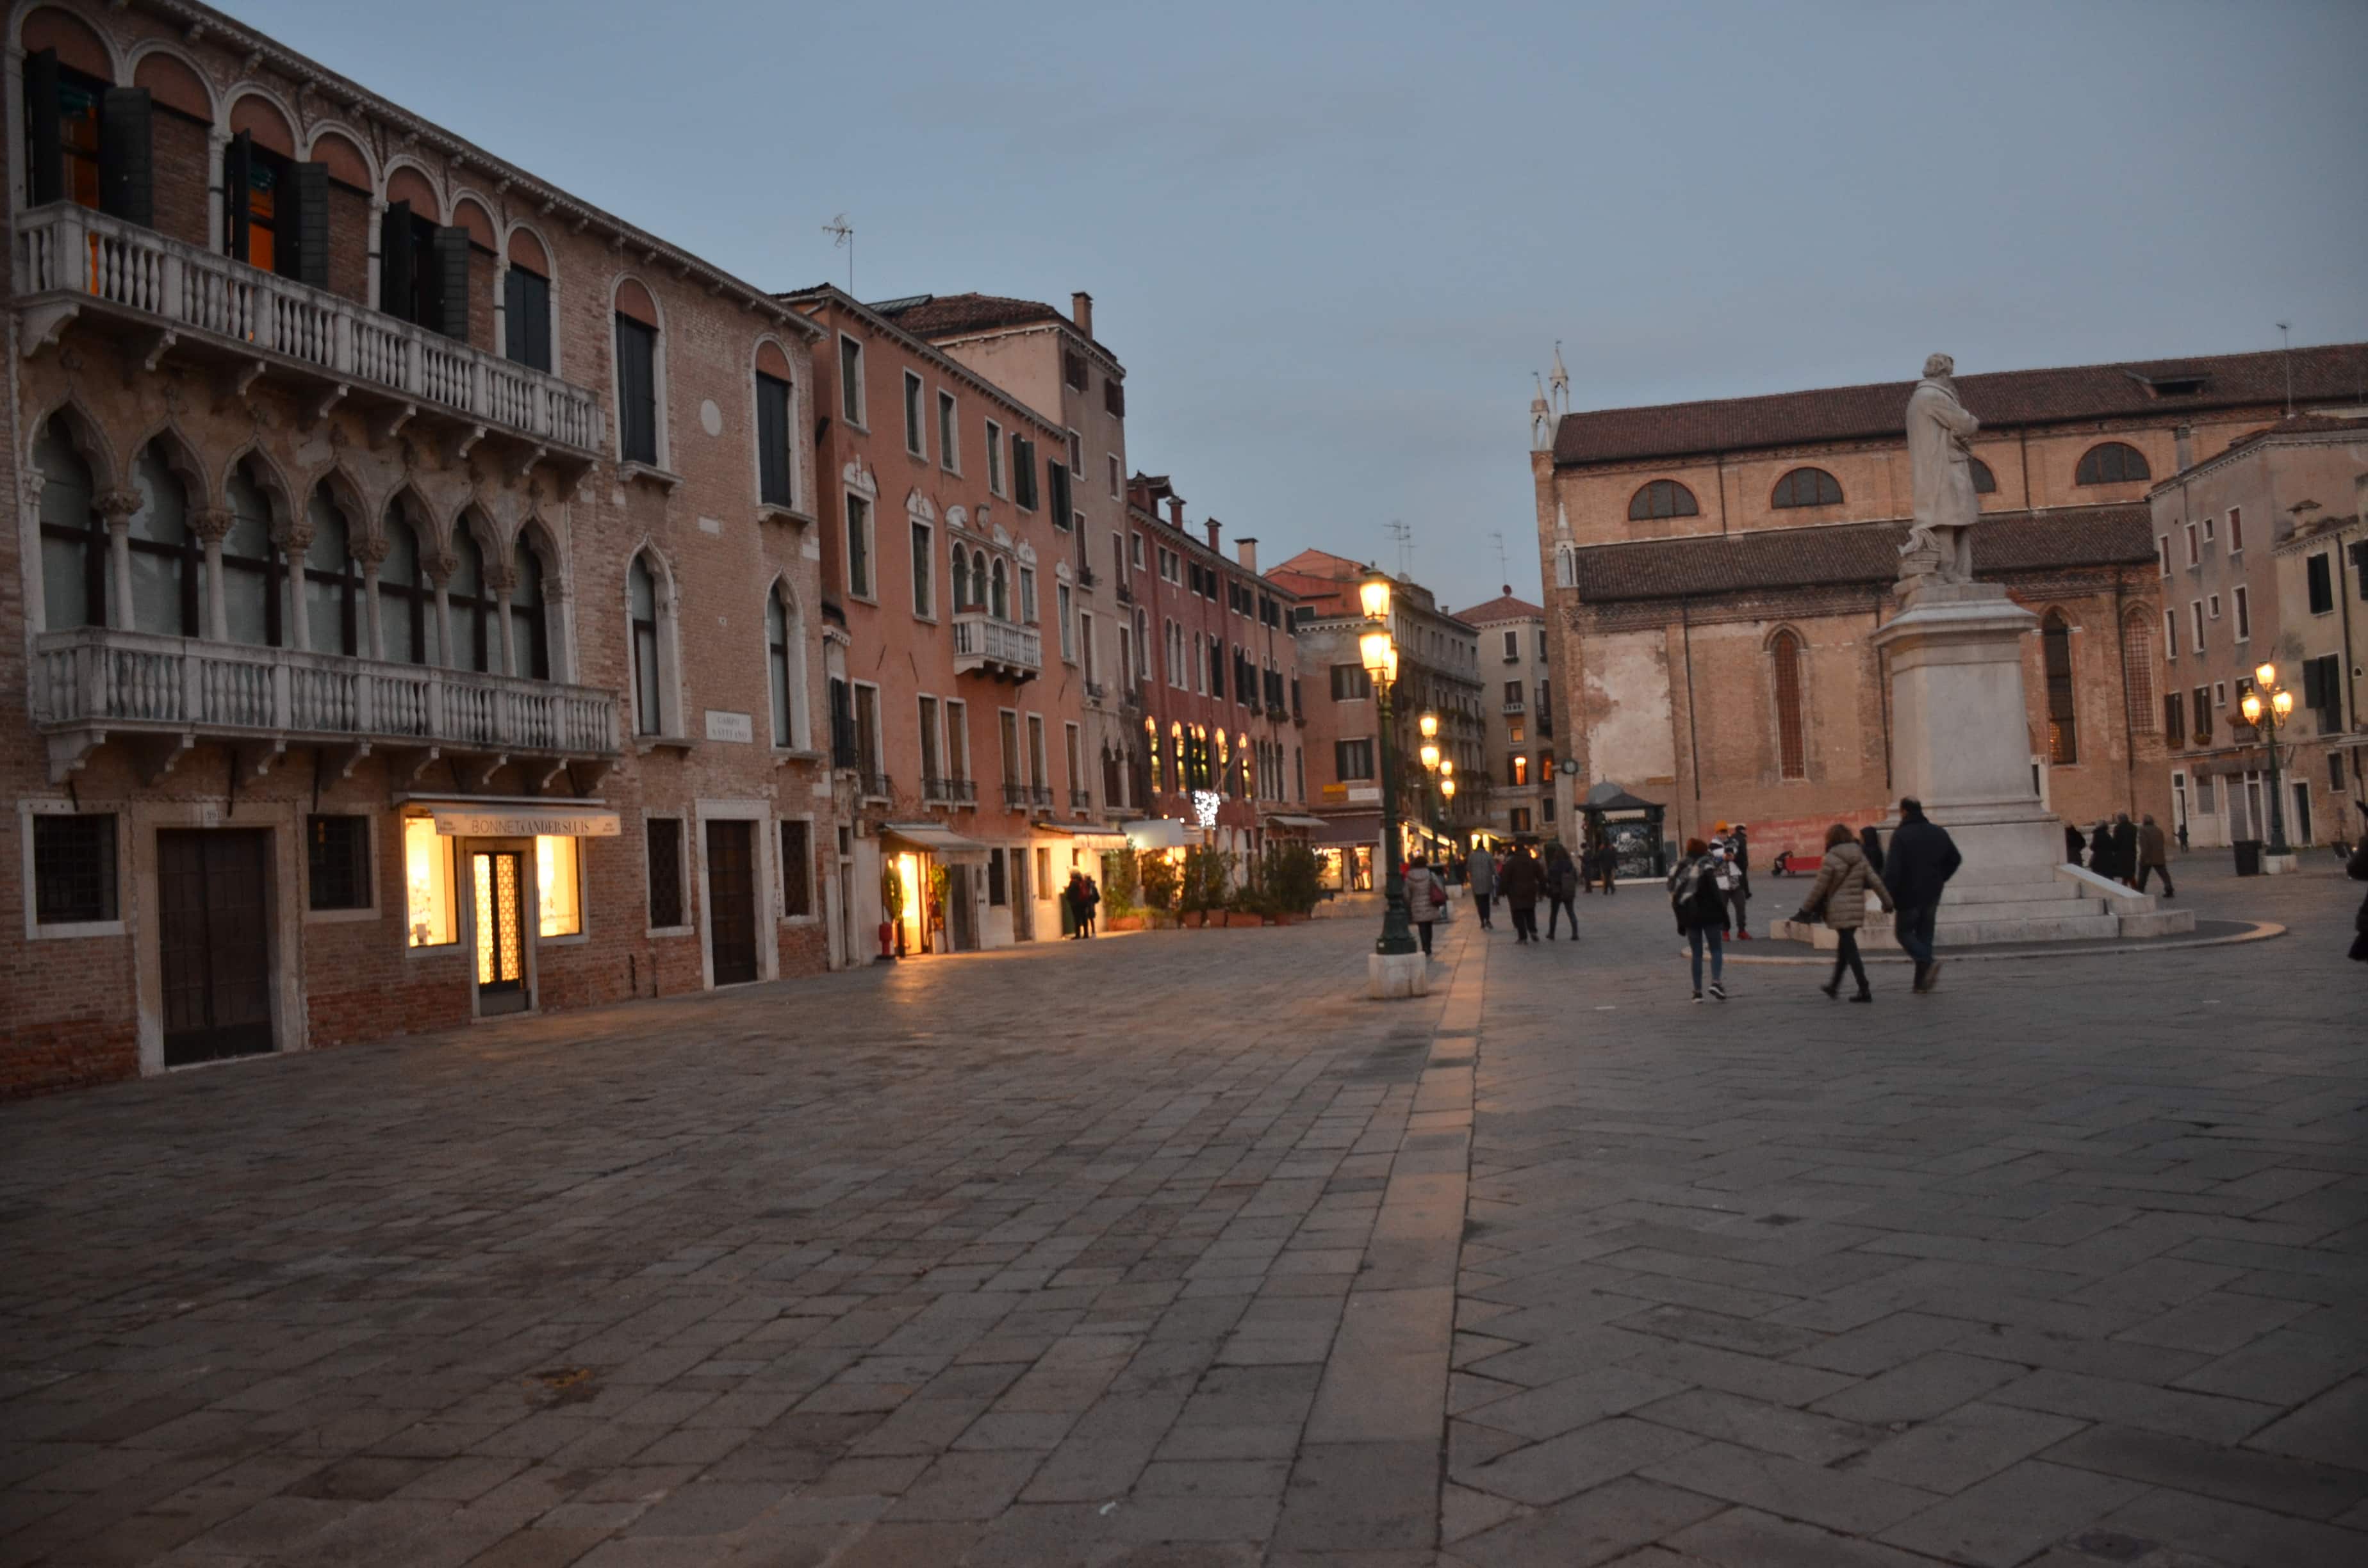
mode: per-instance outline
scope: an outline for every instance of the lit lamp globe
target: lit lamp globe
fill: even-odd
[[[1440,764],[1440,749],[1434,742],[1426,741],[1419,749],[1419,755],[1422,765],[1427,770],[1437,770]]]
[[[2256,667],[2254,673],[2257,683],[2260,687],[2266,689],[2274,687],[2277,683],[2277,671],[2273,662],[2265,662]]]
[[[1359,591],[1360,606],[1366,618],[1372,620],[1385,620],[1388,617],[1392,594],[1391,579],[1384,574],[1374,570],[1368,572],[1360,583]]]
[[[1394,669],[1395,656],[1389,633],[1383,629],[1364,632],[1359,639],[1361,664],[1370,676],[1380,676]]]
[[[1456,784],[1454,779],[1451,777],[1442,779],[1440,785],[1441,791],[1445,798],[1452,801],[1456,791]]]
[[[1426,711],[1419,716],[1418,726],[1421,734],[1427,739],[1433,737],[1438,733],[1439,721],[1435,712]]]
[[[2248,723],[2258,725],[2263,710],[2263,705],[2257,692],[2248,692],[2240,704],[2240,709]]]
[[[2294,704],[2293,692],[2283,689],[2279,689],[2272,699],[2272,706],[2278,718],[2282,721],[2290,716]]]
[[[1395,686],[1398,678],[1399,660],[1399,651],[1393,641],[1386,649],[1384,673],[1386,680],[1390,685]]]
[[[1452,778],[1454,772],[1454,764],[1452,758],[1441,759],[1440,766],[1440,770],[1443,778]]]

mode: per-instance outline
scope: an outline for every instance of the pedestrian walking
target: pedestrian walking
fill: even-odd
[[[1832,978],[1821,988],[1829,998],[1837,996],[1845,971],[1855,975],[1859,991],[1850,999],[1855,1003],[1871,1003],[1873,997],[1856,939],[1866,916],[1864,894],[1872,889],[1886,913],[1895,909],[1889,891],[1873,873],[1861,848],[1846,824],[1837,822],[1829,826],[1817,879],[1795,918],[1805,924],[1820,919],[1836,931],[1839,939]]]
[[[1543,888],[1543,869],[1526,845],[1517,843],[1498,870],[1498,885],[1513,922],[1519,946],[1536,937],[1535,907]]]
[[[1404,884],[1409,916],[1417,927],[1423,953],[1428,957],[1432,951],[1433,926],[1447,900],[1444,885],[1422,856],[1415,856],[1409,863],[1404,876]]]
[[[1691,956],[1693,1003],[1700,1004],[1704,997],[1703,954],[1706,946],[1711,956],[1708,994],[1723,1002],[1728,998],[1723,985],[1723,937],[1728,925],[1727,902],[1718,881],[1724,867],[1723,859],[1701,838],[1687,841],[1685,857],[1668,880],[1672,907],[1679,932],[1688,938]]]
[[[2113,850],[2114,876],[2125,884],[2134,887],[2138,872],[2139,835],[2136,828],[2126,812],[2117,814],[2112,835]]]
[[[2167,860],[2168,838],[2152,815],[2145,815],[2137,832],[2138,866],[2135,884],[2136,892],[2145,892],[2150,874],[2159,874],[2163,887],[2163,896],[2167,899],[2176,896]]]
[[[1097,929],[1098,911],[1101,897],[1097,881],[1089,875],[1084,875],[1082,881],[1079,924],[1084,937],[1090,938],[1098,935]]]
[[[2350,959],[2368,962],[2368,898],[2363,898],[2362,905],[2355,916],[2355,938],[2349,951]],[[2364,834],[2354,848],[2347,863],[2347,874],[2354,881],[2368,881],[2368,834]]]
[[[1727,891],[1734,934],[1737,940],[1752,940],[1748,927],[1747,906],[1751,894],[1749,877],[1750,868],[1747,824],[1737,823],[1728,839],[1728,856],[1733,870],[1733,881]]]
[[[1491,852],[1485,847],[1475,846],[1466,860],[1465,872],[1479,926],[1484,930],[1492,930],[1491,904],[1496,892],[1496,866]]]
[[[1862,826],[1859,834],[1858,842],[1874,875],[1880,877],[1884,873],[1885,853],[1880,833],[1874,825],[1871,824]]]
[[[1900,825],[1895,830],[1883,878],[1895,909],[1895,932],[1901,947],[1915,962],[1914,991],[1927,994],[1936,986],[1941,966],[1933,952],[1937,910],[1946,883],[1962,865],[1962,857],[1947,830],[1930,821],[1918,799],[1905,798],[1899,803]]]
[[[1069,936],[1071,939],[1084,939],[1086,933],[1082,882],[1082,874],[1073,870],[1071,877],[1062,889],[1061,897],[1069,923]]]
[[[1598,868],[1600,877],[1602,892],[1607,896],[1615,892],[1618,858],[1617,850],[1607,836],[1598,842]]]
[[[1548,845],[1544,865],[1545,892],[1550,903],[1549,921],[1545,939],[1554,939],[1561,918],[1567,916],[1570,940],[1579,939],[1574,903],[1580,880],[1578,869],[1567,848],[1557,838]]]
[[[2078,867],[2083,864],[2088,843],[2084,836],[2074,824],[2067,821],[2065,824],[2065,831],[2067,864]]]
[[[2111,879],[2115,877],[2112,824],[2109,819],[2100,819],[2089,834],[2089,869],[2096,874]]]

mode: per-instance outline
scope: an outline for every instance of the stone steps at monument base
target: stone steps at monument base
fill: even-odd
[[[1936,949],[2004,943],[2113,939],[2122,936],[2122,918],[2107,912],[2067,915],[2046,915],[1935,923]],[[1900,947],[1890,923],[1867,926],[1861,932],[1860,946],[1869,951],[1898,951]],[[1821,926],[1816,946],[1830,949],[1835,934]]]
[[[1963,903],[1943,903],[1936,912],[1936,928],[1952,929],[1963,926],[1987,924],[2003,920],[2067,918],[2113,914],[2103,898],[2081,896],[2067,890],[2065,896]]]
[[[2033,880],[1962,885],[1953,881],[1943,890],[1941,909],[2004,903],[2021,903],[2064,898],[2086,898],[2101,896],[2070,881],[2052,877],[2044,881]]]

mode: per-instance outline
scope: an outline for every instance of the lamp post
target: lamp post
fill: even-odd
[[[1410,926],[1401,864],[1401,839],[1396,791],[1392,699],[1399,656],[1388,626],[1392,584],[1386,574],[1370,571],[1360,584],[1360,601],[1369,626],[1360,638],[1360,656],[1374,687],[1379,722],[1378,748],[1383,813],[1383,851],[1385,861],[1385,904],[1383,926],[1373,951],[1385,957],[1410,955],[1418,951]]]
[[[2266,661],[2255,669],[2256,689],[2248,692],[2239,707],[2247,721],[2265,736],[2269,756],[2270,816],[2270,841],[2265,853],[2275,858],[2292,853],[2286,842],[2282,801],[2281,771],[2277,733],[2289,718],[2294,707],[2294,695],[2278,683],[2276,665]]]
[[[1430,809],[1430,795],[1440,776],[1441,752],[1437,741],[1439,721],[1435,712],[1426,710],[1418,716],[1417,727],[1422,739],[1418,751],[1418,757],[1424,770],[1421,794],[1423,817],[1432,832],[1437,833],[1437,820]]]

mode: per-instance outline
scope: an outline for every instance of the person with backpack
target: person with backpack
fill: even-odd
[[[1544,890],[1550,904],[1549,922],[1544,939],[1554,939],[1561,917],[1567,917],[1570,927],[1570,940],[1578,940],[1575,905],[1579,881],[1579,871],[1568,850],[1558,838],[1548,845],[1544,865]]]
[[[1876,876],[1848,824],[1836,822],[1827,828],[1822,863],[1810,893],[1793,918],[1806,925],[1821,919],[1837,932],[1839,940],[1831,979],[1820,988],[1830,998],[1837,996],[1846,970],[1855,975],[1859,989],[1850,1001],[1865,1005],[1873,1000],[1867,974],[1858,949],[1857,937],[1866,919],[1865,893],[1873,891],[1885,913],[1895,912],[1894,899],[1881,880]]]
[[[1693,1003],[1700,1004],[1704,996],[1702,964],[1704,948],[1708,948],[1711,959],[1708,994],[1723,1002],[1728,998],[1723,985],[1723,944],[1729,919],[1726,894],[1719,883],[1723,862],[1703,839],[1688,839],[1684,857],[1667,882],[1679,931],[1687,937],[1691,952]]]
[[[1403,883],[1410,919],[1416,926],[1424,955],[1429,957],[1432,952],[1433,928],[1447,900],[1444,884],[1420,855],[1413,857],[1404,874]]]

